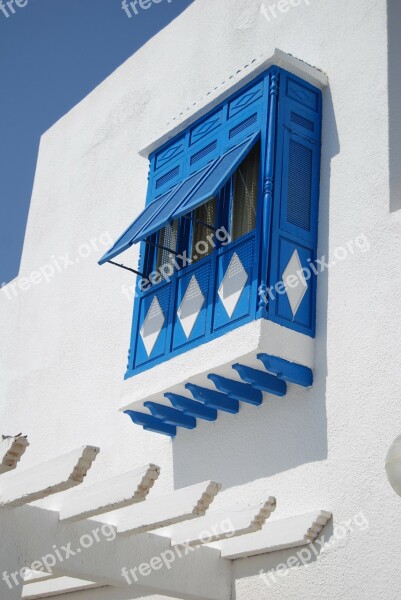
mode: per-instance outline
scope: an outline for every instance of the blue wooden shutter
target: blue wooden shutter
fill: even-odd
[[[286,72],[280,72],[276,159],[273,204],[273,219],[269,285],[270,289],[268,301],[269,318],[303,333],[315,336],[316,263],[320,166],[321,126],[321,95],[320,91]],[[297,278],[288,279],[291,274]],[[285,283],[285,287],[279,283]]]

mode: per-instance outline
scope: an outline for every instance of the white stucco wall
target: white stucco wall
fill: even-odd
[[[209,479],[222,481],[226,489],[216,501],[216,508],[232,500],[256,500],[267,493],[278,496],[277,518],[321,508],[334,511],[334,526],[362,511],[371,525],[367,532],[355,531],[306,567],[291,572],[281,583],[268,589],[258,574],[288,559],[291,550],[235,562],[236,599],[374,600],[380,595],[387,600],[399,600],[401,583],[399,542],[401,534],[400,501],[387,484],[383,463],[390,443],[401,431],[401,412],[399,408],[401,329],[399,301],[401,289],[401,262],[399,256],[401,214],[390,210],[389,197],[386,1],[308,0],[268,23],[260,12],[260,0],[195,0],[191,7],[141,49],[42,137],[20,274],[26,277],[68,252],[74,264],[10,300],[4,290],[0,293],[0,320],[1,434],[28,433],[31,445],[22,460],[25,468],[89,442],[102,448],[88,479],[88,484],[152,461],[163,468],[157,489],[163,491]],[[96,263],[104,246],[82,259],[82,246],[107,231],[114,239],[144,206],[148,162],[137,153],[175,124],[174,117],[184,118],[206,94],[255,59],[270,56],[276,47],[326,72],[330,84],[323,97],[323,141],[318,254],[333,260],[335,249],[363,234],[369,239],[370,252],[356,252],[319,276],[314,387],[307,392],[291,386],[285,399],[267,399],[259,409],[244,405],[237,416],[220,414],[217,423],[200,422],[195,432],[181,430],[175,441],[144,431],[119,412],[133,307],[120,288],[132,282],[129,273]],[[99,591],[74,594],[73,600],[100,600]],[[57,509],[57,495],[45,504]]]

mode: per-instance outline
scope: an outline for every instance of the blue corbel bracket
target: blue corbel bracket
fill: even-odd
[[[216,409],[209,407],[202,403],[189,399],[184,396],[179,395],[174,393],[165,393],[164,395],[171,403],[173,407],[183,412],[184,414],[209,421],[216,421],[218,413]]]
[[[186,383],[185,388],[189,390],[196,400],[198,400],[211,407],[217,410],[221,410],[233,414],[237,414],[239,411],[239,402],[229,397],[225,394],[195,385],[196,384]]]
[[[311,369],[305,366],[263,353],[257,354],[257,357],[263,364],[266,370],[274,374],[281,379],[305,387],[310,387],[313,383],[313,373]]]
[[[260,371],[256,369],[238,363],[231,366],[239,373],[244,382],[251,384],[254,388],[279,396],[285,396],[287,389],[286,382],[269,373]]]
[[[176,427],[163,422],[163,421],[150,415],[147,415],[138,411],[126,410],[125,413],[131,418],[134,423],[142,426],[144,430],[152,431],[153,432],[158,433],[172,437],[176,437]]]
[[[195,429],[197,424],[196,419],[192,416],[185,415],[182,411],[150,401],[144,402],[144,406],[149,409],[153,416],[160,419],[166,424],[178,427],[182,427],[188,429]]]
[[[208,377],[215,385],[218,390],[227,394],[229,398],[258,406],[263,402],[263,395],[261,391],[252,387],[251,385],[226,378],[216,374],[209,374]]]
[[[310,387],[313,383],[313,373],[310,368],[287,360],[264,353],[258,353],[257,358],[264,364],[265,371],[238,363],[232,365],[241,378],[242,382],[214,373],[207,374],[208,379],[214,383],[216,390],[203,387],[189,382],[185,384],[185,388],[190,391],[194,399],[176,393],[168,392],[164,393],[164,397],[170,401],[172,407],[152,401],[144,401],[143,406],[150,410],[150,414],[129,410],[124,411],[136,424],[141,425],[144,429],[172,437],[176,437],[177,427],[195,429],[197,425],[197,418],[209,421],[216,421],[219,410],[233,414],[239,413],[240,401],[259,407],[263,401],[263,392],[279,396],[286,396],[288,382],[305,387]]]

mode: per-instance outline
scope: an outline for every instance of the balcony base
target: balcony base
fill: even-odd
[[[202,346],[175,357],[149,370],[124,381],[121,397],[121,411],[134,411],[150,416],[149,406],[160,405],[171,409],[173,405],[171,398],[179,397],[189,400],[180,408],[183,416],[201,418],[202,414],[222,410],[234,413],[239,411],[232,408],[242,401],[256,405],[260,404],[265,394],[285,395],[287,382],[307,387],[312,384],[312,375],[314,352],[314,339],[277,324],[261,319],[242,326]],[[180,424],[178,419],[175,425],[169,421],[169,435],[174,436]],[[161,410],[157,413],[161,416],[165,412]]]

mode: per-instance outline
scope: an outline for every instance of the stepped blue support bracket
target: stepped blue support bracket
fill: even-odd
[[[239,374],[242,379],[257,389],[279,396],[285,396],[287,388],[285,381],[279,379],[275,376],[244,365],[238,364],[231,365]]]
[[[253,405],[258,406],[263,402],[263,395],[261,391],[252,387],[251,385],[226,378],[216,374],[209,374],[208,377],[215,385],[218,390],[225,393],[231,398],[239,401],[246,402]]]
[[[191,383],[186,383],[185,387],[192,395],[194,399],[172,392],[165,392],[163,396],[170,401],[172,407],[152,401],[146,401],[142,404],[152,413],[148,414],[126,409],[125,413],[131,417],[132,421],[147,430],[175,437],[178,427],[189,429],[195,429],[197,425],[196,419],[200,418],[208,421],[216,421],[219,410],[233,414],[239,413],[240,401],[259,407],[263,401],[263,392],[279,396],[285,396],[287,391],[287,381],[305,387],[310,387],[313,383],[313,373],[310,368],[266,353],[258,353],[257,358],[264,364],[265,371],[238,363],[232,365],[243,381],[231,379],[215,373],[208,373],[207,378],[214,383],[216,390],[210,389]]]
[[[281,379],[293,383],[306,387],[310,387],[313,383],[313,373],[311,369],[305,366],[290,362],[284,359],[272,356],[264,353],[261,353],[256,356],[264,365],[267,371],[271,372]]]
[[[191,416],[186,415],[179,410],[157,403],[150,401],[144,403],[145,407],[149,409],[154,417],[160,418],[164,422],[169,425],[181,427],[188,429],[192,429],[196,428],[197,423],[195,418]]]
[[[196,384],[187,383],[184,387],[191,392],[195,399],[200,401],[213,408],[234,414],[239,413],[239,401],[230,398],[225,394],[195,385]]]
[[[217,410],[213,408],[206,406],[199,402],[192,400],[180,395],[173,393],[165,393],[164,396],[172,403],[173,407],[183,412],[184,414],[209,421],[215,421],[217,418]]]
[[[169,425],[158,419],[152,416],[141,413],[137,411],[127,410],[125,414],[129,415],[134,423],[142,426],[144,430],[153,431],[153,432],[163,434],[172,437],[176,437],[176,427]]]

